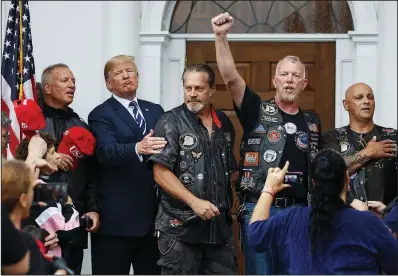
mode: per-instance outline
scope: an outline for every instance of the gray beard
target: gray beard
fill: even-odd
[[[203,109],[204,108],[204,104],[202,103],[200,104],[196,104],[195,107],[193,107],[188,104],[187,106],[188,108],[191,112],[196,114],[197,113]]]

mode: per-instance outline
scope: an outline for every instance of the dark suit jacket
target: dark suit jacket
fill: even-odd
[[[148,157],[143,156],[145,160],[141,163],[135,151],[136,143],[141,141],[144,137],[140,131],[134,119],[124,106],[112,97],[90,112],[88,119],[90,128],[96,139],[96,153],[99,163],[99,199],[102,206],[99,233],[117,236],[133,236],[138,237],[147,234],[152,228],[155,210],[155,184],[153,173],[146,167],[145,162]],[[147,133],[154,128],[157,121],[164,112],[161,106],[144,100],[137,100],[147,125]]]

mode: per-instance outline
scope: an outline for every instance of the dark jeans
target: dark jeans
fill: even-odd
[[[97,233],[91,235],[92,274],[94,275],[98,274],[127,275],[129,274],[131,265],[133,266],[134,274],[137,275],[160,275],[160,269],[156,262],[159,258],[159,253],[157,248],[156,239],[151,232],[144,237],[125,237],[104,235]]]
[[[212,244],[196,244],[180,241],[165,233],[161,232],[160,233],[158,244],[161,257],[158,262],[161,267],[161,274],[164,275],[194,275],[208,274],[206,275],[216,274],[229,275],[237,273],[237,260],[233,237],[230,238],[227,243],[218,245]]]
[[[268,251],[259,253],[255,252],[253,248],[249,246],[248,241],[247,231],[250,220],[254,209],[257,203],[246,202],[246,212],[244,218],[243,231],[242,235],[243,239],[243,249],[245,257],[245,271],[247,275],[283,275],[288,274],[288,268],[283,266],[280,262],[278,258],[278,253],[276,249],[272,249]],[[272,205],[270,211],[270,217],[278,213],[291,208],[302,207],[306,205],[303,203],[299,203],[288,207],[279,208]]]

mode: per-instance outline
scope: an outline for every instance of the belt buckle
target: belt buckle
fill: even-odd
[[[281,198],[275,198],[275,207],[280,208],[287,208],[285,207],[291,206],[295,204],[295,198],[289,199],[291,198],[283,197]],[[280,206],[278,202],[279,200],[283,200],[283,204],[281,205]],[[290,200],[293,202],[289,205],[288,205],[288,200]]]
[[[286,198],[275,198],[275,204],[274,202],[275,207],[280,208],[286,207]],[[281,200],[285,201],[284,202],[284,203],[283,205],[279,205],[279,203],[277,203]]]

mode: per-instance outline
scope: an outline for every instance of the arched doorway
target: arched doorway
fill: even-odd
[[[247,83],[265,98],[273,96],[273,89],[270,82],[277,60],[287,54],[299,55],[307,64],[307,71],[309,82],[302,104],[303,108],[313,110],[324,114],[322,119],[327,128],[342,126],[348,122],[347,114],[342,109],[341,100],[346,88],[355,81],[365,81],[376,84],[376,53],[377,21],[373,5],[363,1],[197,1],[165,1],[144,4],[142,18],[141,46],[143,71],[152,76],[149,82],[140,85],[152,91],[160,91],[159,99],[166,111],[182,102],[182,91],[181,74],[186,63],[209,63],[217,73],[218,97],[215,98],[215,105],[226,112],[233,120],[237,133],[241,132],[241,128],[234,115],[230,98],[217,71],[214,46],[214,37],[211,30],[210,18],[224,11],[230,12],[235,18],[236,25],[229,39],[237,67]],[[242,257],[240,253],[240,273],[243,273]],[[235,153],[238,157],[238,146],[235,144]],[[238,230],[235,223],[235,235]],[[240,138],[238,133],[237,142]]]

